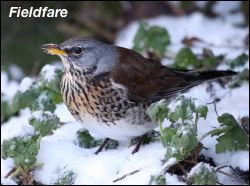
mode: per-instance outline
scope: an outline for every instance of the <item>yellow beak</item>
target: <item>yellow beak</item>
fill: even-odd
[[[42,46],[41,49],[46,52],[53,55],[65,55],[68,53],[58,48],[57,45],[53,44],[46,44]]]

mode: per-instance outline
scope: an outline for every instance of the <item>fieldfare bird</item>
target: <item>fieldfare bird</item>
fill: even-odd
[[[103,43],[87,37],[74,37],[58,45],[52,44],[43,45],[41,49],[51,54],[58,55],[61,59],[65,70],[61,80],[61,93],[64,101],[67,107],[76,120],[80,122],[86,129],[107,138],[118,140],[125,140],[140,136],[157,127],[157,123],[153,123],[145,111],[151,104],[164,98],[168,99],[206,81],[222,77],[235,75],[238,73],[231,71],[206,71],[200,72],[176,70],[162,65],[157,61],[143,57],[142,55],[132,50],[116,46]]]

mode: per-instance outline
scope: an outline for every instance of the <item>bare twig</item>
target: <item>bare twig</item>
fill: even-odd
[[[141,170],[136,170],[132,172],[124,175],[122,177],[118,178],[112,182],[116,182],[121,180],[127,177],[128,176],[130,176],[134,174],[139,172]]]
[[[215,169],[215,172],[224,168],[228,167],[233,168],[229,165],[225,165],[221,166]]]
[[[95,155],[98,155],[99,152],[101,152],[108,142],[109,140],[109,138],[106,138],[99,148],[97,150],[95,153]]]
[[[196,165],[197,163],[197,162],[189,160],[183,160],[182,162]]]
[[[39,72],[39,68],[41,64],[41,62],[39,61],[35,61],[35,62],[32,67],[30,75],[32,76],[36,76]]]
[[[187,174],[183,166],[179,163],[178,164],[178,165],[185,176],[187,176]]]
[[[213,101],[215,111],[218,119],[219,116],[218,115],[216,104],[215,100],[214,103]]]
[[[240,178],[225,172],[217,169],[213,171],[218,172],[225,175],[237,180],[243,183],[249,184],[248,183],[248,182]]]
[[[218,114],[216,105],[216,101],[215,100],[212,102],[206,104],[213,104],[214,106],[215,112],[218,118]]]
[[[8,178],[10,175],[16,171],[17,167],[14,167],[11,169],[10,170],[6,175],[4,178]]]

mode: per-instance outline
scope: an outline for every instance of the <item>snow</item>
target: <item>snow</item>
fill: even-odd
[[[249,117],[249,109],[245,108],[244,108],[240,110],[239,117],[240,118],[247,117],[245,116]]]
[[[24,74],[20,67],[19,67],[15,65],[11,65],[9,68],[10,73],[13,79],[16,80],[22,79],[24,76]]]
[[[206,163],[201,162],[199,163],[194,167],[192,168],[190,172],[189,172],[187,176],[189,177],[197,174],[200,174],[200,170],[201,172],[204,166],[207,170],[208,169],[209,172],[213,172],[213,171],[210,165]]]
[[[47,120],[51,120],[49,119],[53,118],[53,114],[49,111],[44,111],[46,112],[40,111],[36,111],[34,112],[33,112],[29,118],[29,120],[34,119],[42,121]],[[48,114],[46,116],[42,113]]]
[[[8,74],[6,72],[2,71],[1,72],[1,93],[5,94],[4,95],[4,99],[10,101],[11,101],[14,95],[18,89],[19,85],[16,81],[10,81],[8,77]]]
[[[21,136],[25,136],[28,134],[33,134],[34,132],[34,130],[32,126],[28,125],[28,119],[30,112],[28,109],[26,109],[20,113],[22,114],[22,115],[18,117],[12,117],[6,122],[1,125],[1,143],[5,140],[12,139],[10,138]]]
[[[150,180],[150,176],[159,174],[166,166],[175,163],[176,159],[172,158],[164,164],[162,162],[165,154],[165,150],[160,141],[153,142],[149,144],[142,146],[138,153],[132,155],[131,153],[135,146],[130,147],[126,144],[121,144],[117,149],[104,151],[95,156],[94,153],[98,147],[90,149],[80,148],[77,143],[76,132],[81,129],[81,126],[71,115],[64,104],[58,104],[55,113],[59,118],[61,122],[66,122],[60,128],[54,131],[53,135],[42,137],[41,144],[37,157],[37,163],[44,163],[43,167],[37,168],[34,172],[34,179],[45,184],[53,184],[58,178],[58,174],[65,170],[72,171],[76,174],[75,183],[79,185],[86,184],[105,184],[109,185],[124,184],[148,184]],[[235,27],[232,20],[224,19],[210,19],[205,17],[199,13],[195,13],[188,16],[173,17],[169,16],[161,16],[154,18],[148,20],[150,25],[162,26],[168,29],[170,34],[172,43],[168,50],[169,54],[174,56],[183,45],[181,42],[184,37],[197,37],[213,45],[205,44],[197,45],[191,49],[196,53],[201,52],[204,46],[212,49],[215,55],[222,54],[227,54],[226,58],[230,59],[234,58],[243,52],[249,53],[243,47],[233,48],[229,46],[241,46],[248,32],[248,28],[243,28]],[[215,97],[221,99],[216,105],[218,114],[229,113],[233,115],[236,119],[244,115],[249,115],[249,84],[245,83],[241,87],[233,89],[223,88],[213,81],[213,90],[215,90],[215,96],[211,96],[207,91],[207,83],[198,86],[183,95],[190,97],[196,98],[204,103],[212,103]],[[235,151],[218,154],[215,153],[215,146],[217,142],[214,137],[209,136],[202,140],[203,145],[208,149],[202,149],[202,154],[213,159],[218,167],[224,165],[230,165],[234,167],[239,167],[243,170],[249,170],[249,151]],[[5,139],[9,139],[16,136],[24,136],[34,132],[32,127],[27,123],[31,113],[28,108],[20,112],[20,116],[14,116],[1,125],[1,142]],[[198,124],[198,139],[206,133],[219,126],[213,104],[208,104],[208,111],[207,120],[200,118]],[[9,100],[12,98],[17,89],[21,90],[25,90],[32,81],[27,78],[20,86],[14,81],[9,81],[7,74],[1,71],[1,92],[5,93]],[[138,22],[133,22],[120,32],[117,37],[116,44],[123,47],[131,48],[133,44],[133,39],[138,27]],[[9,158],[5,160],[1,159],[1,184],[16,184],[9,178],[3,178],[14,165],[13,160]],[[54,72],[57,67],[46,65],[42,71],[48,80],[54,77]],[[166,176],[167,184],[173,185],[186,183],[179,181],[176,175],[171,175],[167,173]],[[225,184],[242,184],[224,175],[219,174],[219,182]],[[139,169],[139,171],[117,182],[112,181]],[[169,121],[164,120],[163,127],[169,126]],[[32,114],[39,118],[41,113],[37,112]],[[45,95],[41,95],[38,99],[42,101]],[[222,170],[230,173],[230,169],[226,168]],[[238,21],[239,17],[230,17]],[[168,63],[172,61],[165,60],[164,63]],[[218,68],[225,69],[225,65]],[[225,11],[230,11],[230,8],[226,8]]]
[[[19,89],[22,93],[29,89],[32,84],[34,81],[34,80],[28,77],[25,77],[22,81],[20,85]]]
[[[54,79],[55,75],[56,68],[57,70],[58,68],[58,67],[47,64],[48,65],[46,65],[42,68],[41,73],[44,74],[44,79],[48,81],[48,82]]]

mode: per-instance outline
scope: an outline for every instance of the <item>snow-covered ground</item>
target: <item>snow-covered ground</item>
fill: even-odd
[[[42,138],[41,145],[37,158],[38,163],[43,162],[44,166],[35,170],[34,175],[35,179],[45,184],[53,184],[57,179],[60,173],[66,170],[72,170],[76,175],[76,179],[75,184],[148,184],[150,180],[150,176],[162,172],[160,171],[166,166],[161,163],[164,158],[165,150],[160,141],[151,143],[147,145],[142,146],[138,153],[132,155],[131,153],[135,146],[128,147],[128,144],[121,144],[118,149],[104,151],[95,156],[94,153],[98,147],[91,149],[80,148],[76,142],[76,131],[80,129],[81,125],[76,122],[69,112],[64,104],[59,104],[55,112],[65,124],[55,131],[53,135],[47,136]],[[220,18],[214,19],[209,19],[198,13],[189,16],[181,17],[174,17],[162,16],[148,20],[149,24],[160,26],[167,28],[171,37],[172,45],[167,49],[175,54],[183,45],[181,42],[184,37],[197,37],[213,45],[206,46],[213,51],[215,55],[222,54],[227,54],[226,58],[231,59],[244,52],[248,53],[246,49],[242,48],[232,48],[229,46],[242,46],[244,39],[248,33],[248,28],[243,28],[235,27],[233,19],[224,19]],[[218,84],[213,83],[216,90],[216,96],[222,100],[216,104],[219,115],[226,113],[230,113],[237,119],[242,112],[248,112],[249,106],[249,86],[247,83],[239,88],[231,89],[223,89]],[[215,154],[215,145],[217,142],[214,137],[207,137],[202,142],[208,150],[203,149],[202,154],[213,159],[218,166],[225,165],[231,165],[234,167],[239,167],[243,170],[249,170],[249,151],[228,152],[219,154]],[[1,142],[14,136],[20,136],[32,132],[32,127],[28,124],[29,110],[25,108],[18,117],[14,116],[9,120],[1,125]],[[118,34],[116,44],[123,47],[131,48],[133,39],[138,27],[138,22],[133,22]],[[200,119],[198,126],[198,136],[200,137],[214,127],[219,126],[213,104],[208,105],[209,110],[207,120]],[[197,98],[203,102],[208,103],[214,100],[207,91],[207,84],[203,84],[194,88],[184,95]],[[1,160],[1,184],[16,184],[9,178],[3,178],[14,165],[12,159]],[[16,90],[19,85],[13,82],[9,82],[5,74],[1,72],[1,90],[9,93]],[[239,184],[239,182],[222,174],[218,174],[220,183],[227,184]],[[166,174],[167,184],[186,184],[180,181],[175,175]],[[192,49],[194,53],[200,53],[205,44],[196,46]],[[116,179],[139,169],[138,172],[114,183]],[[235,14],[235,19],[240,20],[242,19],[240,15]],[[226,167],[223,171],[230,171]],[[226,68],[221,65],[220,69]]]

